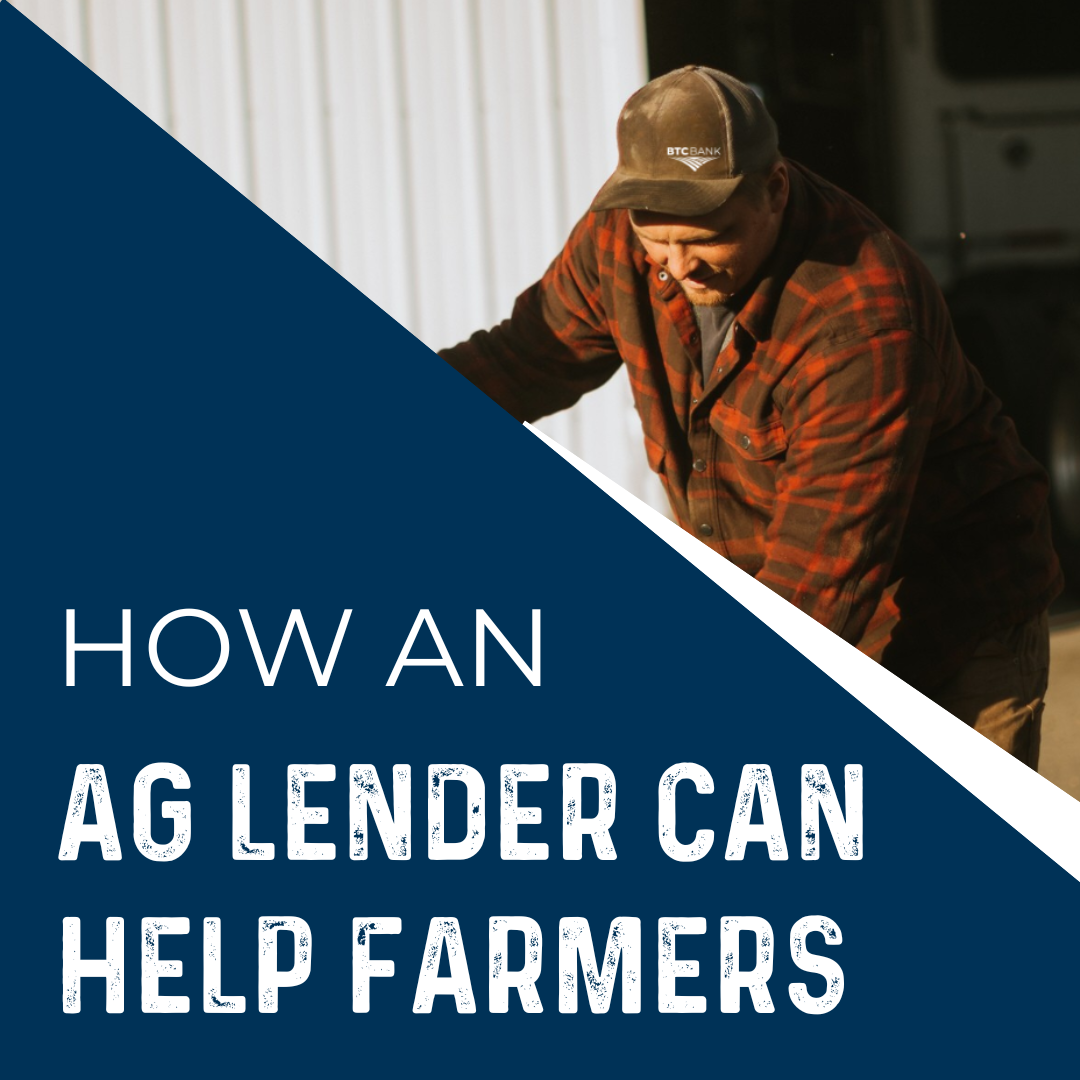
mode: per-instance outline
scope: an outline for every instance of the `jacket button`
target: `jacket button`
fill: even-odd
[[[661,282],[666,282],[669,278],[669,274],[665,271],[659,271],[658,278]]]
[[[745,450],[750,450],[752,443],[752,441],[749,435],[745,434],[740,437],[739,444]]]
[[[692,404],[696,404],[700,402],[698,397],[692,397]]]
[[[697,331],[692,331],[689,336],[689,341],[692,343],[697,343],[699,336]]]
[[[704,536],[709,536],[713,535],[713,528],[708,522],[699,523],[698,529],[699,533]]]
[[[706,468],[706,464],[704,460],[698,457],[693,463],[693,469],[698,472],[704,472]]]
[[[723,365],[718,365],[715,373],[718,378],[724,374],[725,368]]]

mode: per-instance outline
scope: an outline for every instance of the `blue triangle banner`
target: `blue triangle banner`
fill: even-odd
[[[1074,1065],[1080,893],[1072,801],[1026,785],[1022,769],[816,626],[780,608],[696,543],[621,502],[459,377],[376,306],[6,3],[0,7],[7,592],[3,642],[8,786],[6,1050],[11,1075],[188,1076],[443,1072],[448,1075],[745,1071],[771,1076],[809,1068],[886,1076],[1015,1073]],[[1068,824],[1024,818],[1023,803]]]

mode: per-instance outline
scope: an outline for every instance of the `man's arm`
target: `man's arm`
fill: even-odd
[[[511,317],[489,331],[476,332],[467,341],[438,354],[520,421],[530,421],[571,406],[585,393],[605,383],[621,363],[604,311],[595,228],[597,215],[589,214],[578,224],[564,248],[541,279],[518,297]]]
[[[896,330],[834,345],[825,353],[806,357],[795,379],[787,408],[792,423],[786,459],[777,477],[777,504],[766,538],[766,560],[757,578],[851,643],[858,643],[889,579],[903,533],[942,390],[939,361],[931,348],[912,332]]]

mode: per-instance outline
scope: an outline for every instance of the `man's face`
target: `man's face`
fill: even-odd
[[[774,167],[760,196],[739,191],[717,210],[699,217],[680,217],[636,210],[632,216],[633,228],[645,249],[649,261],[663,268],[678,281],[692,305],[713,306],[726,302],[752,280],[772,251],[778,238],[788,197],[788,177],[786,167],[781,163]]]

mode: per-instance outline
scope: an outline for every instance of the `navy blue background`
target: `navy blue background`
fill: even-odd
[[[315,1077],[374,1067],[382,1075],[573,1071],[759,1067],[766,1076],[809,1067],[890,1075],[1075,1067],[1078,884],[434,356],[368,300],[5,3],[0,9],[0,82],[6,590],[4,621],[6,1044],[12,1075],[55,1075],[75,1059],[82,1076],[280,1074],[302,1065]],[[642,918],[642,1013],[592,1016],[582,990],[577,1015],[558,1013],[558,918],[587,916],[598,954],[617,915]],[[865,766],[865,860],[842,864],[827,834],[819,863],[799,859],[799,766],[805,761]],[[374,762],[388,791],[395,761],[413,764],[413,860],[390,864],[377,839],[368,862],[348,860],[347,774],[351,762]],[[434,864],[425,857],[427,763],[468,762],[487,780],[487,843],[473,860]],[[561,860],[560,771],[563,761],[603,761],[617,774],[616,862]],[[544,932],[543,1015],[487,1013],[487,917],[521,914],[537,918]],[[194,690],[166,684],[152,670],[145,645],[155,621],[182,606],[209,610],[227,626],[233,654],[218,680]],[[719,1013],[720,916],[759,915],[777,936],[772,1015]],[[193,843],[175,863],[147,862],[131,843],[132,779],[153,761],[176,761],[192,777],[188,793],[155,784],[154,797],[191,801]],[[126,918],[126,1012],[106,1016],[102,980],[84,980],[82,1013],[61,1013],[61,918],[82,918],[84,956],[103,957],[105,917]],[[845,970],[845,997],[827,1017],[804,1017],[787,999],[789,981],[824,982],[795,970],[786,948],[791,923],[807,914],[826,914],[842,927],[843,945],[825,950]],[[722,859],[742,763],[771,764],[792,859],[771,864],[757,843],[740,864]],[[410,1013],[429,918],[459,917],[479,1011],[460,1017],[447,996],[425,1017]],[[124,859],[105,864],[95,844],[65,864],[56,859],[76,763],[106,766]],[[257,1012],[257,916],[300,915],[313,929],[313,973],[305,986],[282,990],[277,1015]],[[717,832],[712,854],[689,866],[668,860],[656,840],[656,783],[666,767],[686,759],[706,765],[717,783],[713,796],[679,785],[681,840],[703,826]],[[501,762],[548,762],[553,779],[521,788],[521,804],[542,806],[544,821],[520,836],[552,846],[547,863],[499,860],[498,772]],[[323,660],[345,606],[355,609],[329,687],[317,688],[295,635],[274,688],[263,688],[237,612],[249,607],[269,664],[291,607],[300,607]],[[678,957],[700,960],[700,979],[679,982],[679,993],[707,995],[705,1016],[656,1013],[656,918],[705,915],[709,933],[679,938]],[[330,824],[307,829],[307,840],[337,843],[335,862],[287,861],[285,779],[288,762],[336,763],[337,782],[308,785],[308,804],[330,807]],[[186,965],[160,992],[191,997],[189,1015],[142,1015],[139,994],[139,919],[185,915],[193,933],[163,939],[162,954]],[[486,688],[473,683],[473,619],[482,606],[528,659],[530,609],[543,609],[543,686],[534,689],[492,642]],[[372,1012],[351,1013],[351,917],[400,915],[403,934],[375,939],[372,956],[396,961],[396,978],[372,980]],[[455,689],[444,669],[405,668],[395,689],[384,685],[419,608],[430,608],[466,685]],[[230,780],[234,761],[253,766],[253,839],[278,845],[274,863],[235,863],[230,856]],[[248,996],[242,1017],[201,1013],[201,919],[223,919],[223,993]],[[76,608],[79,641],[119,641],[122,607],[132,608],[133,686],[121,689],[119,654],[77,654],[77,686],[64,686],[64,609]],[[164,631],[161,658],[176,675],[197,676],[213,665],[218,641],[207,625],[184,619]],[[464,835],[464,800],[451,790],[449,839]],[[512,935],[511,966],[522,961],[521,936]],[[435,655],[425,632],[413,655]]]

